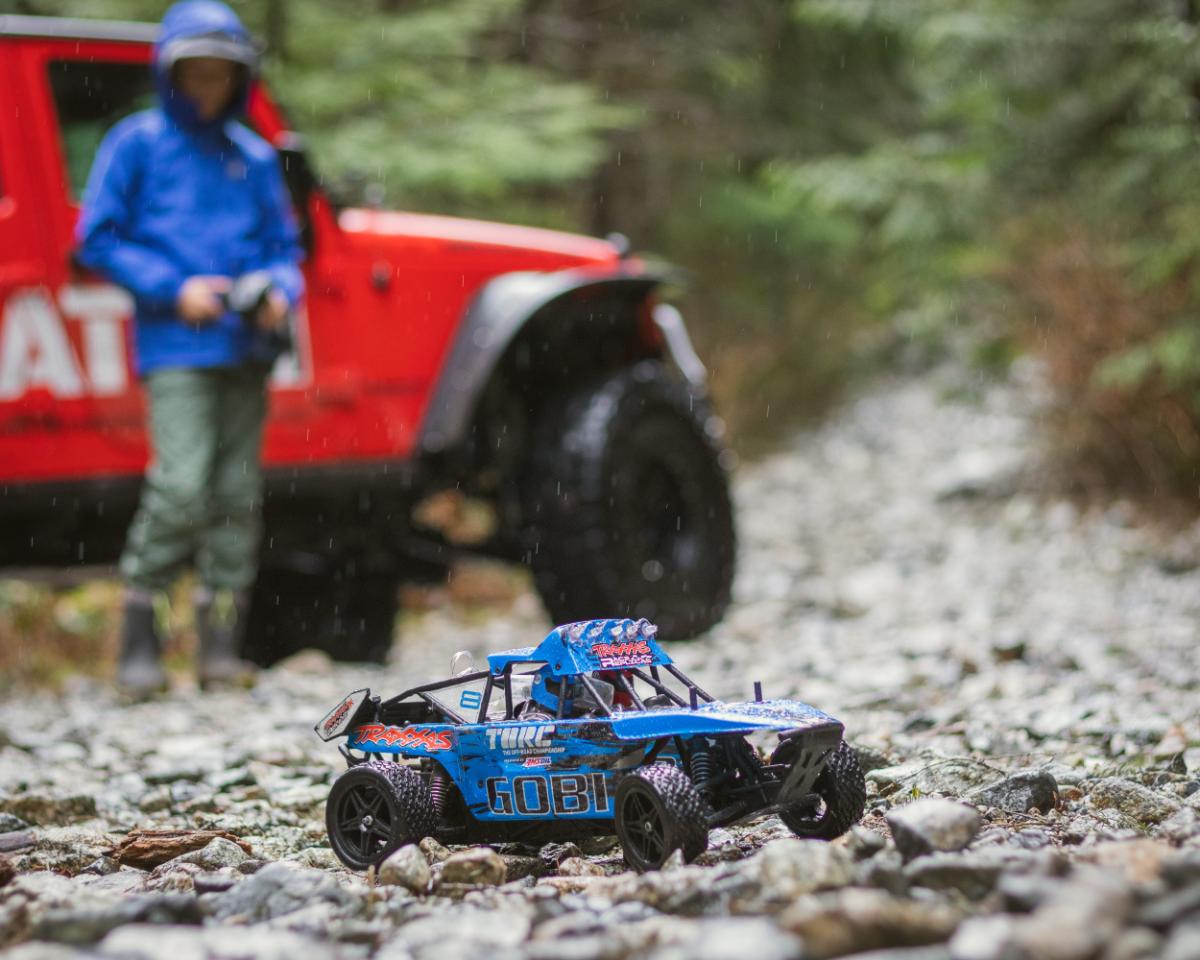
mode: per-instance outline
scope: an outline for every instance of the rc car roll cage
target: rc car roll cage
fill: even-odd
[[[541,660],[508,659],[501,671],[484,670],[461,674],[449,679],[416,686],[378,704],[376,719],[385,722],[413,719],[404,708],[414,705],[405,701],[415,696],[421,699],[428,708],[444,717],[446,722],[460,725],[513,720],[515,707],[512,690],[512,677],[515,666],[541,664]],[[659,665],[651,664],[648,672],[636,667],[629,667],[611,671],[615,683],[629,698],[634,713],[650,710],[630,682],[627,673],[646,683],[659,695],[667,696],[674,706],[696,708],[700,701],[714,702],[714,698],[672,664]],[[434,691],[484,681],[485,685],[476,720],[469,719],[430,695]],[[558,699],[555,719],[564,719],[566,706],[571,699],[571,685],[577,682],[586,690],[602,716],[611,717],[614,713],[587,673],[561,677],[564,688]],[[503,717],[488,717],[488,711],[497,686],[503,690],[505,710]],[[665,669],[690,693],[687,701],[663,682],[660,669]]]

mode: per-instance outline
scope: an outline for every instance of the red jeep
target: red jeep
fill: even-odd
[[[463,552],[526,564],[554,622],[611,616],[651,617],[671,639],[693,635],[720,619],[729,597],[735,546],[720,422],[704,402],[704,372],[677,311],[654,297],[663,280],[612,242],[545,230],[410,213],[337,208],[321,190],[282,111],[261,85],[253,92],[246,122],[277,147],[307,245],[307,301],[298,318],[295,348],[275,367],[266,442],[266,533],[245,653],[264,664],[302,645],[317,644],[346,659],[379,658],[390,644],[399,581],[439,579]],[[131,300],[125,292],[71,266],[72,230],[94,150],[114,121],[151,103],[150,53],[157,26],[0,15],[0,566],[90,565],[115,561],[121,548],[147,458],[142,398],[128,355]],[[495,531],[482,542],[458,546],[414,520],[414,507],[431,494],[454,489],[491,505]]]

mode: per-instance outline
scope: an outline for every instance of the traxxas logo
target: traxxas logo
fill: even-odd
[[[350,697],[337,707],[334,712],[325,723],[323,728],[326,735],[331,734],[346,717],[350,709],[354,702],[354,697]]]
[[[591,646],[590,651],[591,655],[599,660],[602,667],[607,668],[616,668],[640,665],[650,663],[653,658],[653,653],[647,641],[643,640],[615,643],[596,643]]]
[[[452,735],[449,731],[420,728],[387,726],[383,724],[369,724],[358,728],[355,732],[353,746],[360,746],[367,743],[416,749],[422,749],[432,752],[452,749],[453,743]]]

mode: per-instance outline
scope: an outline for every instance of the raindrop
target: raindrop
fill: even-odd
[[[648,582],[656,582],[661,579],[665,571],[662,563],[656,560],[647,560],[642,567],[642,576]]]

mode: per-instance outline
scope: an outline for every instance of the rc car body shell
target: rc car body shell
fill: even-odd
[[[349,760],[387,755],[423,763],[432,775],[441,773],[457,787],[470,818],[476,822],[575,821],[611,826],[615,789],[623,776],[648,764],[665,762],[687,769],[695,754],[723,752],[743,766],[727,776],[741,779],[737,804],[722,803],[712,813],[710,823],[729,822],[800,796],[811,787],[827,755],[842,741],[842,722],[807,704],[786,699],[728,703],[710,698],[677,670],[646,621],[600,620],[555,627],[540,645],[492,654],[486,670],[415,688],[385,702],[356,690],[315,727],[325,739],[346,735]],[[584,716],[571,716],[567,684],[592,684],[600,672],[625,685],[629,675],[666,690],[660,670],[674,676],[688,691],[671,705],[647,707],[640,698],[624,707],[607,705]],[[802,742],[796,770],[765,773],[743,738],[763,733]],[[514,716],[513,683],[557,685],[564,695],[558,715]],[[392,720],[399,711],[412,720]],[[542,704],[529,701],[540,712]]]

